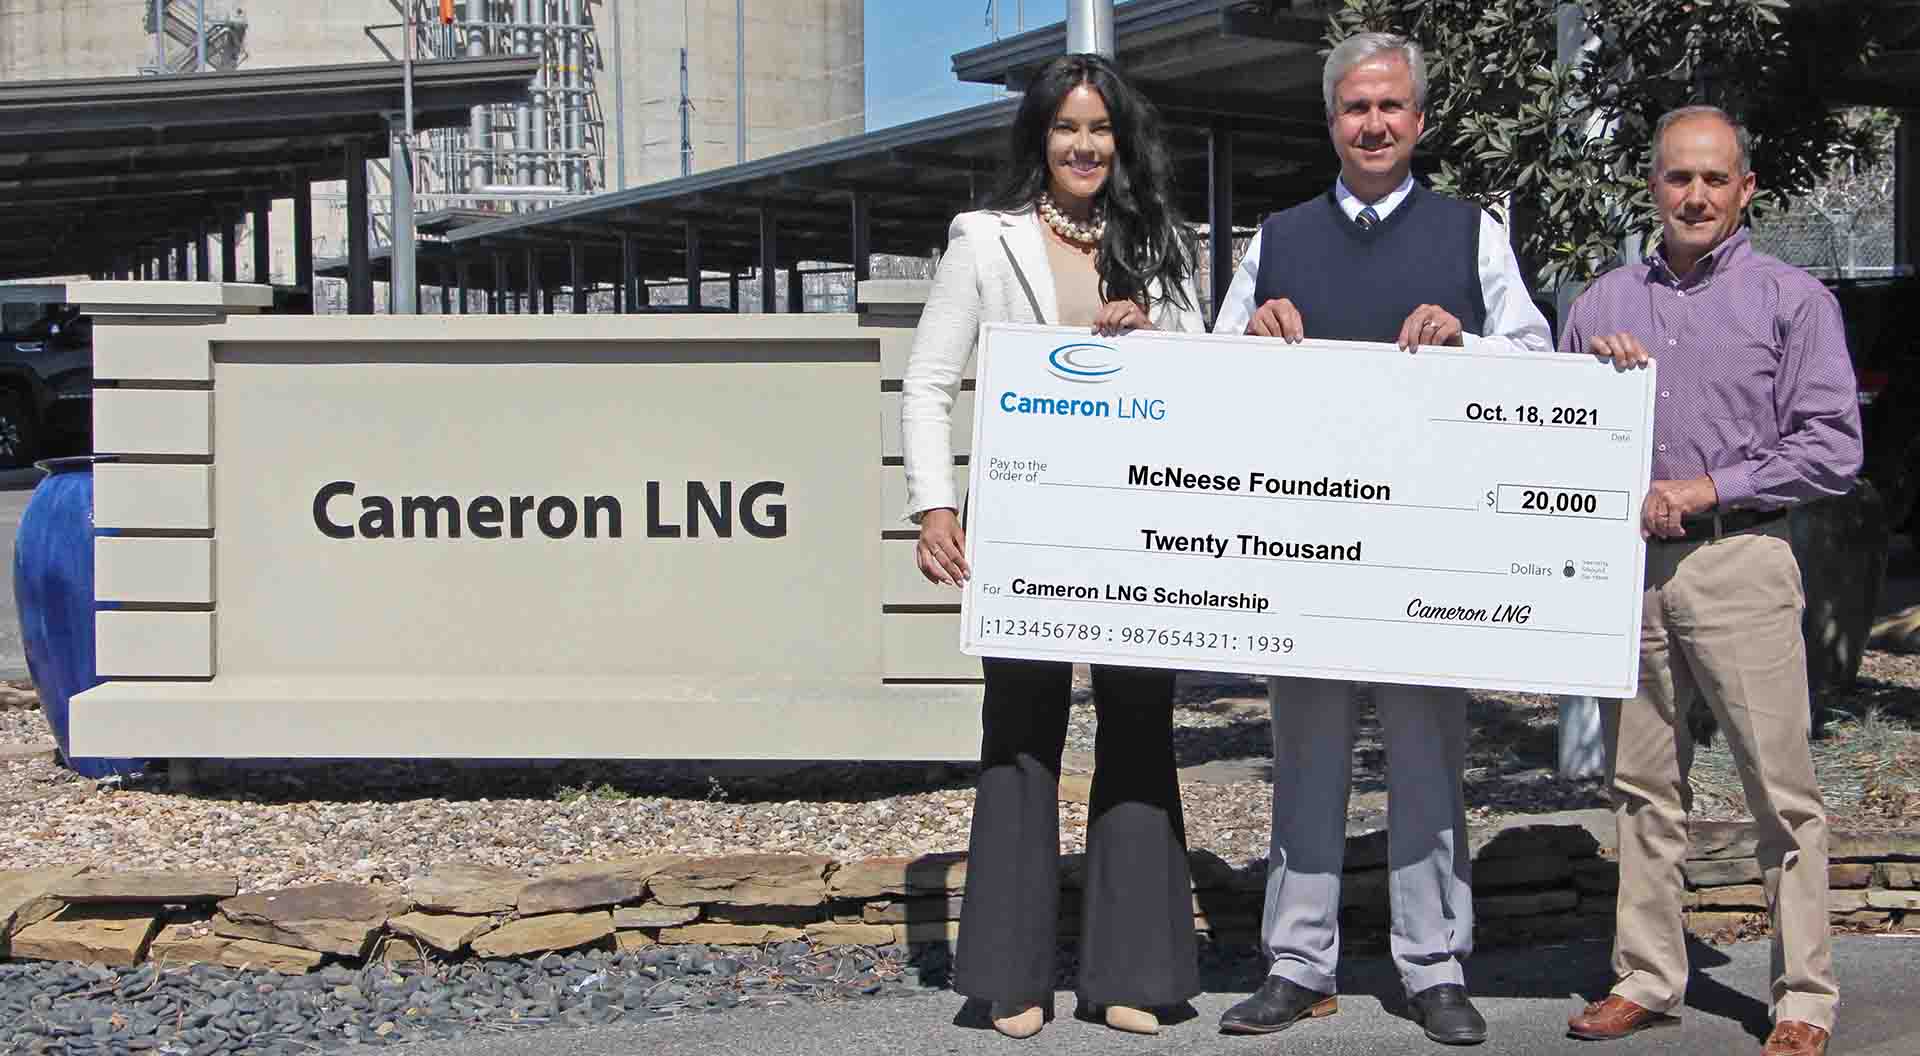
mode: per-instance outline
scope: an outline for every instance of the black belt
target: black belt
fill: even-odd
[[[1765,511],[1734,511],[1684,519],[1682,523],[1684,534],[1676,537],[1654,536],[1650,541],[1660,543],[1694,543],[1714,540],[1726,536],[1750,531],[1785,517],[1785,508]]]

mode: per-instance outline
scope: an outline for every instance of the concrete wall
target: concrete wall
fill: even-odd
[[[622,6],[619,51],[625,67],[627,187],[680,175],[679,48],[689,49],[689,94],[693,102],[693,172],[737,164],[736,137],[736,5],[734,0],[694,0],[684,18],[682,0],[618,0]],[[864,131],[864,5],[858,0],[746,0],[747,161]],[[602,106],[611,137],[616,114],[612,69],[599,71]],[[614,55],[608,0],[597,0],[594,13],[610,65]],[[609,183],[619,186],[610,147]]]

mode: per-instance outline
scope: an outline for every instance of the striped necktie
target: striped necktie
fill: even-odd
[[[1363,229],[1370,228],[1380,221],[1380,216],[1372,205],[1366,205],[1357,215],[1355,220]]]

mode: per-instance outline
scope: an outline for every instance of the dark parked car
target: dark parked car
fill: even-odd
[[[92,320],[68,305],[52,304],[43,306],[38,317],[0,333],[0,469],[27,465],[50,447],[88,447],[91,422],[92,369]]]
[[[1827,283],[1840,303],[1856,374],[1866,447],[1863,476],[1872,481],[1884,501],[1891,525],[1912,529],[1920,490],[1920,278],[1908,277],[1864,280],[1837,280]]]

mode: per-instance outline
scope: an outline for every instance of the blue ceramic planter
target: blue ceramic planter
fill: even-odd
[[[91,778],[131,774],[145,769],[145,760],[72,757],[69,750],[69,704],[74,696],[99,684],[95,661],[92,466],[99,458],[77,457],[48,460],[37,464],[47,473],[34,491],[23,514],[16,537],[13,567],[14,593],[26,659],[62,761],[79,775]]]

